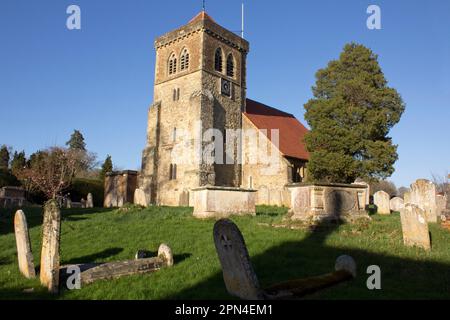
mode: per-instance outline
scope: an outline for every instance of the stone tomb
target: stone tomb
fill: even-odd
[[[43,235],[41,255],[40,272],[40,280],[42,285],[48,288],[49,292],[54,293],[58,293],[59,279],[60,255],[59,251],[60,247],[60,239],[61,217],[60,210],[56,201],[50,201],[45,204],[44,209]]]
[[[414,204],[423,210],[424,210],[426,219],[428,222],[432,222],[436,223],[438,214],[437,212],[436,195],[436,186],[431,181],[423,179],[418,179],[415,183],[411,184],[411,190],[408,201],[404,204],[409,203]]]
[[[14,220],[15,236],[16,240],[17,250],[19,269],[22,274],[27,278],[35,278],[34,260],[33,258],[30,241],[28,228],[26,218],[24,213],[22,210],[18,210],[15,215]]]
[[[402,198],[398,197],[394,197],[394,198],[390,200],[390,210],[393,212],[400,212],[402,208],[403,210],[404,205],[404,201]]]
[[[190,190],[193,195],[194,216],[198,218],[223,218],[232,215],[256,215],[256,209],[255,205],[256,197],[256,190],[236,188],[207,186]]]
[[[334,272],[321,276],[289,281],[279,284],[274,285],[264,290],[260,287],[259,282],[250,260],[243,236],[237,226],[231,220],[223,219],[216,222],[213,232],[215,246],[222,269],[224,282],[227,290],[231,295],[246,300],[293,299],[291,298],[300,297],[351,279],[356,276],[356,265],[353,259],[348,256],[342,256],[337,259]]]
[[[401,220],[403,239],[405,246],[415,246],[420,247],[426,250],[431,250],[431,244],[429,230],[428,225],[424,211],[415,205],[410,204],[406,204],[404,208],[401,211]]]
[[[387,215],[391,213],[390,202],[390,198],[389,194],[384,191],[380,190],[374,194],[374,203],[377,207],[377,213],[383,215]]]
[[[344,219],[351,218],[368,217],[367,213],[365,209],[368,189],[365,185],[355,184],[310,184],[303,183],[299,184],[293,184],[288,186],[291,196],[291,211],[293,220],[306,220],[310,219],[317,220],[332,218],[330,219]]]

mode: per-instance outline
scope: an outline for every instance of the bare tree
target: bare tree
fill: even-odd
[[[21,181],[26,181],[28,188],[42,191],[46,195],[48,199],[56,199],[65,189],[69,187],[76,173],[83,161],[82,154],[79,152],[72,150],[58,147],[54,147],[34,154],[26,167],[16,173]]]
[[[436,174],[432,173],[432,178],[433,182],[436,186],[436,190],[438,193],[445,194],[449,194],[450,192],[450,182],[449,178],[450,176],[448,172],[443,175]]]
[[[397,189],[394,183],[390,181],[385,180],[381,180],[381,181],[371,183],[370,185],[371,189],[371,194],[375,194],[376,192],[381,190],[384,191],[390,195],[390,197],[394,197],[397,196]]]

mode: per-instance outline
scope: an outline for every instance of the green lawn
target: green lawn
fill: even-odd
[[[231,299],[225,289],[218,260],[212,238],[213,220],[202,221],[192,217],[192,208],[151,207],[143,210],[135,209],[127,211],[100,209],[72,209],[62,211],[61,264],[116,261],[132,259],[138,248],[156,252],[160,243],[167,243],[172,248],[175,259],[175,266],[152,274],[132,276],[110,281],[101,281],[74,291],[62,289],[59,296],[50,296],[40,286],[38,280],[27,280],[20,275],[17,264],[12,212],[0,211],[0,299]],[[268,207],[259,207],[257,217],[233,217],[243,234],[256,272],[263,287],[289,279],[322,274],[333,270],[335,259],[342,254],[348,254],[354,257],[358,265],[358,276],[354,281],[329,289],[308,297],[315,299],[414,299],[421,298],[450,299],[450,232],[434,224],[430,225],[434,249],[428,253],[416,248],[403,247],[399,215],[395,214],[386,217],[372,216],[373,222],[366,224],[345,225],[324,227],[313,232],[306,229],[273,228],[271,224],[280,224],[287,209]],[[40,256],[42,212],[37,208],[24,209],[28,221],[35,263],[38,268]],[[382,290],[370,291],[366,286],[368,265],[379,265],[382,272]],[[33,288],[32,293],[23,291]]]

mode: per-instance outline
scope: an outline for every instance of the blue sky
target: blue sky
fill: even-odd
[[[54,145],[64,145],[74,128],[81,130],[86,139],[88,149],[96,153],[101,161],[110,153],[115,165],[123,169],[136,169],[140,167],[141,155],[146,139],[147,108],[152,103],[155,55],[152,42],[155,38],[186,23],[201,10],[201,0],[152,1],[148,0],[43,0],[37,1],[15,0],[0,0],[0,143],[29,153]],[[400,92],[407,106],[401,122],[390,132],[394,142],[399,145],[399,159],[392,179],[398,186],[408,185],[417,178],[430,177],[432,173],[444,175],[450,168],[450,0],[347,1],[303,0],[246,0],[246,38],[250,41],[251,51],[248,57],[248,97],[292,113],[303,123],[303,106],[310,98],[315,72],[337,57],[346,43],[353,41],[366,45],[379,55],[379,61],[390,85]],[[207,11],[218,23],[231,30],[240,30],[240,0],[208,0]],[[66,8],[71,4],[79,5],[82,13],[82,30],[71,31],[66,28]],[[367,7],[371,4],[379,5],[382,13],[382,30],[370,30],[366,27]]]

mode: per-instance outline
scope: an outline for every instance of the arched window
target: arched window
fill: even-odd
[[[175,53],[172,53],[170,57],[169,62],[168,71],[169,75],[175,74],[177,70],[177,59],[175,55]]]
[[[187,70],[189,69],[189,62],[190,58],[189,53],[187,49],[184,49],[182,52],[180,59],[180,71]]]
[[[221,48],[218,48],[215,53],[215,70],[219,72],[222,72],[223,68],[223,61],[222,52]]]
[[[234,69],[234,58],[232,54],[230,53],[227,58],[227,76],[232,77],[234,77],[235,72]]]

